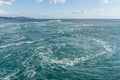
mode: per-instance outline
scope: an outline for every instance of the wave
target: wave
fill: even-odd
[[[7,58],[13,54],[9,54],[3,57],[4,59]]]
[[[25,71],[24,75],[27,75],[27,77],[31,78],[35,76],[36,72],[34,69],[29,70],[29,69]]]
[[[79,22],[75,22],[75,24],[78,24],[76,25],[86,27],[93,26],[95,25],[93,24],[91,24]]]
[[[47,22],[62,22],[62,20],[58,19],[56,20],[50,20]]]
[[[0,28],[4,28],[6,26],[4,24],[0,24]]]
[[[18,46],[24,44],[30,44],[34,43],[38,41],[39,41],[41,40],[37,40],[35,41],[28,41],[16,43],[4,45],[0,46],[0,48],[4,48],[12,46]]]
[[[0,78],[0,80],[12,80],[10,78],[16,75],[19,71],[15,71],[17,72],[14,72],[10,74],[3,78]]]
[[[101,40],[96,39],[92,39],[95,41],[99,43],[102,43],[100,44],[104,47],[102,48],[106,48],[104,49],[109,52],[113,52],[113,49],[105,42]]]
[[[90,60],[101,56],[105,55],[105,57],[109,57],[113,55],[113,51],[115,51],[109,46],[111,45],[109,45],[105,42],[101,40],[97,39],[91,39],[94,41],[101,44],[105,50],[106,51],[101,51],[101,52],[97,54],[92,54],[94,55],[90,54],[92,55],[87,55],[86,57],[74,58],[75,59],[66,58],[60,59],[60,60],[56,58],[50,58],[50,53],[48,56],[47,53],[41,53],[40,51],[39,55],[40,53],[40,57],[42,57],[42,58],[45,62],[55,64],[53,63],[58,64],[65,66],[72,66],[81,62]]]
[[[28,42],[23,42],[11,44],[0,46],[0,48],[4,48],[12,46],[17,46],[23,44],[30,44],[35,42],[33,41],[26,41]]]
[[[95,58],[103,55],[107,52],[104,51],[98,54],[93,55],[84,57],[76,58],[74,60],[67,58],[62,59],[62,60],[53,59],[49,60],[51,61],[51,63],[61,64],[65,66],[72,66],[81,62],[87,61]]]
[[[62,23],[62,20],[58,19],[59,20],[54,20],[44,21],[46,22],[51,24],[52,23],[56,23],[54,24],[61,23]]]
[[[26,59],[23,63],[23,65],[26,65],[30,63],[28,62],[32,59],[33,59],[34,56],[37,56],[42,59],[44,65],[45,64],[56,64],[64,66],[64,67],[69,66],[75,66],[73,65],[78,64],[82,62],[87,61],[98,58],[98,57],[103,58],[99,56],[103,56],[108,57],[112,56],[114,51],[111,47],[111,46],[107,44],[107,42],[97,39],[93,39],[93,37],[91,40],[100,44],[101,44],[101,46],[106,50],[104,50],[99,53],[86,55],[85,57],[80,57],[78,58],[74,57],[74,59],[67,58],[59,59],[55,57],[53,57],[51,56],[55,54],[53,52],[50,48],[46,50],[49,50],[45,52],[41,52],[40,50],[47,48],[45,46],[41,46],[37,47],[33,55]],[[65,47],[65,44],[61,44],[64,45]],[[59,49],[61,48],[59,47],[58,47]]]

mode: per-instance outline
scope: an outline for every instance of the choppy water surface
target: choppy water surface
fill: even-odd
[[[80,20],[67,21],[53,20],[49,20],[51,21],[35,22],[0,22],[0,80],[120,80],[120,20]]]

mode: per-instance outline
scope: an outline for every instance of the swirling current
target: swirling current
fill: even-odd
[[[47,21],[30,21],[23,22],[19,21],[13,22],[5,22],[0,21],[0,80],[120,80],[120,20],[73,20],[69,21],[65,20],[49,20]]]

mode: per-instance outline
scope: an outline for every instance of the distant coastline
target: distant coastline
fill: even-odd
[[[12,22],[20,21],[24,22],[25,20],[25,22],[28,21],[44,21],[55,20],[57,19],[39,19],[27,17],[0,17],[0,22],[4,21],[9,22],[9,21]]]
[[[25,17],[0,17],[0,19],[33,19],[35,18]]]

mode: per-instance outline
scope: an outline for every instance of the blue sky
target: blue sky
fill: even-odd
[[[120,0],[0,0],[0,16],[21,16],[37,18],[120,18]]]

